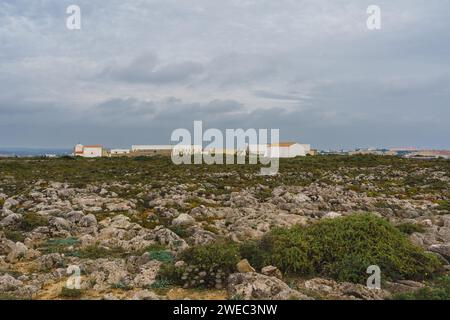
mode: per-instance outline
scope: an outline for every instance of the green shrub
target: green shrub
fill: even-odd
[[[423,233],[425,231],[423,226],[418,224],[406,222],[398,225],[396,227],[398,230],[405,234],[410,235],[417,232],[419,233]]]
[[[295,226],[290,229],[286,229],[278,228],[274,229],[261,240],[260,245],[262,251],[267,252],[265,260],[263,264],[268,265],[274,265],[287,273],[305,274],[306,275],[312,274],[314,270],[313,261],[308,255],[309,245],[305,236],[305,229],[299,226]]]
[[[25,214],[24,214],[20,224],[20,229],[29,232],[40,226],[45,226],[49,223],[47,218],[35,213],[27,213]]]
[[[178,267],[171,263],[163,265],[160,270],[157,279],[180,285],[186,288],[191,287],[203,287],[220,289],[224,287],[228,275],[236,270],[236,265],[240,260],[239,248],[236,243],[219,241],[215,243],[191,247],[181,253],[179,258],[185,262],[185,265]]]
[[[296,226],[289,229],[275,229],[265,235],[259,243],[260,249],[266,252],[263,265],[273,264],[285,272],[300,275],[319,275],[328,276],[341,281],[349,281],[359,283],[364,283],[367,277],[366,271],[368,266],[377,265],[381,268],[384,279],[398,279],[403,278],[420,280],[439,270],[442,263],[433,255],[426,253],[420,248],[410,243],[406,236],[384,219],[370,214],[356,214],[334,219],[325,219],[307,227]],[[249,260],[253,258],[243,256]]]
[[[253,267],[259,270],[266,266],[265,261],[266,263],[267,257],[267,251],[263,250],[259,243],[255,241],[246,241],[240,245],[239,251],[241,256],[246,258]]]
[[[184,251],[180,256],[181,260],[185,261],[187,264],[204,269],[221,269],[225,272],[230,273],[234,271],[238,262],[240,261],[239,249],[237,244],[230,242],[224,242],[220,241],[215,243],[191,247]]]
[[[432,283],[430,287],[422,288],[414,292],[398,294],[393,296],[392,299],[397,300],[450,300],[450,276],[447,275],[439,278]]]
[[[162,264],[158,272],[157,279],[157,281],[165,282],[175,284],[182,285],[183,283],[181,279],[184,272],[184,267],[177,267],[172,263],[165,263],[167,264]]]

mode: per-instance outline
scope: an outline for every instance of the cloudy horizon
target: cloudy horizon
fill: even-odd
[[[280,139],[312,144],[313,148],[324,149],[367,147],[412,147],[450,150],[450,22],[448,18],[450,3],[443,1],[396,1],[254,0],[147,0],[119,1],[67,0],[0,0],[0,147],[70,147],[79,142],[86,144],[102,144],[108,147],[128,147],[134,144],[169,144],[172,130],[179,128],[192,129],[194,120],[203,120],[205,128],[280,128]],[[368,30],[366,8],[372,4],[380,6],[382,14],[382,30]],[[68,30],[66,8],[73,3],[81,7],[81,30]]]

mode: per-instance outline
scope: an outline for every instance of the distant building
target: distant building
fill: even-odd
[[[267,149],[265,156],[272,157],[287,158],[291,158],[299,156],[306,156],[311,150],[310,144],[301,144],[294,142],[282,142],[277,144],[270,144]]]
[[[404,157],[417,158],[437,158],[450,159],[450,151],[448,150],[419,150],[421,151],[412,152],[408,154],[404,155]]]
[[[104,149],[102,145],[91,145],[85,146],[81,144],[77,144],[75,147],[74,151],[74,155],[89,158],[102,157],[107,155],[107,153],[105,149]]]
[[[200,145],[175,145],[172,150],[174,153],[183,154],[198,154],[202,153],[202,146]]]
[[[113,156],[117,156],[126,155],[130,153],[130,149],[111,149],[110,151],[110,155]]]
[[[203,151],[205,152],[203,153],[212,155],[215,154],[232,155],[236,155],[245,156],[246,154],[246,149],[222,148],[217,148],[211,147],[213,148],[208,148]]]

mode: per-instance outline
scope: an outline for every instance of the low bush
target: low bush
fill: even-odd
[[[47,218],[35,213],[27,213],[25,214],[24,214],[20,224],[20,229],[27,232],[33,231],[35,228],[48,225],[48,220]]]
[[[240,259],[239,248],[237,244],[230,242],[224,242],[220,241],[216,243],[191,247],[181,253],[179,258],[185,262],[185,265],[177,267],[173,264],[167,264],[162,267],[159,273],[159,280],[181,285],[186,288],[191,287],[203,287],[220,289],[224,287],[228,275],[236,270],[236,265]]]
[[[257,266],[268,265],[275,265],[284,272],[303,276],[314,275],[328,276],[340,281],[348,281],[358,283],[365,283],[367,276],[366,271],[368,266],[377,265],[381,268],[384,279],[398,279],[403,278],[420,280],[439,270],[441,265],[439,261],[434,255],[426,253],[420,248],[411,244],[405,235],[385,220],[371,214],[356,214],[334,219],[325,219],[307,227],[295,226],[289,229],[276,228],[263,237],[259,242],[256,249],[241,252],[245,258]]]
[[[221,269],[225,272],[230,273],[234,271],[237,263],[240,261],[239,249],[237,243],[220,241],[215,243],[205,245],[193,246],[182,252],[180,258],[188,264],[197,267],[204,269]]]
[[[392,297],[393,300],[450,300],[450,276],[447,275],[439,278],[431,283],[429,287],[422,288],[414,292],[408,293],[397,294]]]

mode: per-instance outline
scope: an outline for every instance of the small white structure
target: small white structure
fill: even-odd
[[[301,144],[293,142],[283,142],[276,144],[272,144],[267,147],[267,151],[265,156],[276,158],[291,158],[299,156],[306,156],[310,152],[311,148],[309,144]]]
[[[173,149],[173,146],[171,145],[132,145],[131,151],[133,152],[146,151],[165,150],[169,150],[169,151]]]
[[[173,148],[172,152],[174,153],[183,154],[198,154],[202,153],[202,146],[198,145],[174,145]]]
[[[80,144],[77,144],[74,149],[74,155],[77,156],[81,156],[83,154],[83,150],[84,146]]]
[[[130,153],[130,149],[111,149],[110,154],[113,155],[125,155]]]
[[[79,156],[89,158],[102,157],[104,154],[104,150],[102,145],[92,145],[84,146],[78,143],[75,147],[74,154],[75,156]]]

